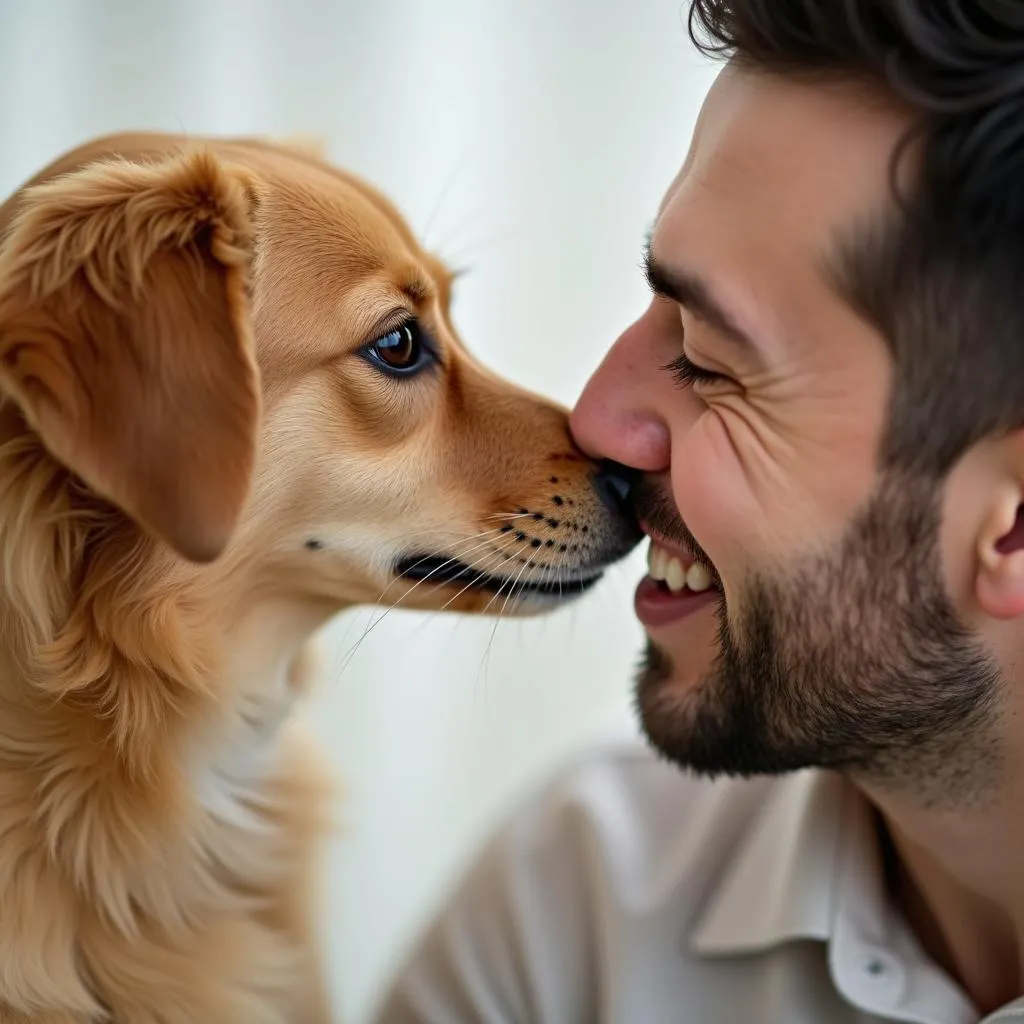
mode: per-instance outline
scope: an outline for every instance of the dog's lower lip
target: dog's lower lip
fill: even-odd
[[[518,579],[487,574],[465,563],[439,555],[420,555],[401,558],[395,568],[396,575],[406,579],[443,585],[459,585],[466,588],[513,596],[542,596],[558,598],[578,595],[590,589],[600,580],[602,574],[598,572],[581,578],[562,579],[558,578],[542,581]]]

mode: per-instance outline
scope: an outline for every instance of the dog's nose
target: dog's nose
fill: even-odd
[[[594,476],[594,486],[606,505],[629,524],[635,523],[635,516],[632,508],[631,497],[633,488],[640,475],[638,471],[612,461],[606,461],[600,464]]]

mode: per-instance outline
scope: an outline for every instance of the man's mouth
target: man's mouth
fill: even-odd
[[[652,538],[648,552],[648,575],[642,580],[636,594],[635,605],[636,614],[645,627],[657,628],[679,620],[719,600],[721,592],[715,577],[689,553]]]
[[[669,549],[652,539],[647,555],[648,577],[662,584],[671,594],[679,594],[685,590],[695,593],[705,592],[713,585],[713,578],[706,568],[688,556]]]

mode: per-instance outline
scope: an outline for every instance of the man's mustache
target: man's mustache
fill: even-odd
[[[631,493],[631,502],[634,513],[646,528],[669,543],[678,547],[690,554],[694,560],[710,573],[716,583],[720,583],[720,578],[713,563],[682,519],[666,485],[652,476],[643,476],[635,484]]]

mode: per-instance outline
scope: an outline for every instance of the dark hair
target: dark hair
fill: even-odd
[[[840,257],[838,275],[847,297],[882,332],[892,350],[895,368],[888,427],[881,454],[882,465],[941,477],[974,441],[1024,425],[1024,4],[1019,0],[692,0],[689,23],[691,38],[704,53],[726,56],[744,66],[769,73],[809,79],[849,77],[876,84],[918,112],[915,125],[894,158],[893,183],[897,180],[895,162],[914,148],[917,171],[878,223],[865,230]]]

